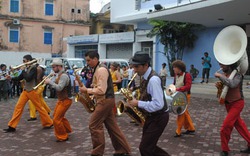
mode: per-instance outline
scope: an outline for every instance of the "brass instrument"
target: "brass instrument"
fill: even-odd
[[[216,60],[220,63],[224,65],[230,65],[236,63],[237,63],[237,69],[233,70],[228,79],[233,79],[237,72],[238,72],[244,76],[246,72],[248,69],[248,58],[246,50],[248,41],[247,40],[247,35],[244,30],[240,27],[235,25],[230,25],[232,26],[228,26],[220,31],[215,40],[213,50],[214,48],[214,53]],[[228,86],[224,86],[220,94],[219,101],[220,105],[225,103],[225,98],[227,94],[229,88]]]
[[[125,104],[128,99],[129,100],[132,100],[133,98],[133,93],[130,91],[128,87],[126,88],[121,88],[121,93],[125,96],[126,100],[126,101],[119,101],[118,104],[117,108],[118,114],[123,114],[124,112],[131,118],[136,121],[139,125],[143,126],[144,125],[146,116],[136,107],[128,106],[130,105]],[[135,94],[137,95],[136,99],[139,99],[140,94],[139,93],[138,94],[139,90],[135,90]],[[132,78],[128,86],[130,86],[130,83],[134,80],[137,75],[137,73],[135,73]]]
[[[43,58],[39,59],[34,59],[30,61],[19,65],[11,68],[11,70],[14,70],[24,66],[31,65],[29,64],[39,63],[43,61]]]
[[[82,103],[84,107],[87,111],[88,113],[92,113],[95,109],[95,105],[96,105],[92,98],[90,97],[88,93],[77,93],[75,97],[75,102],[79,102],[78,101]],[[79,87],[83,87],[84,85],[80,79],[79,75],[76,73],[80,70],[82,70],[82,68],[78,69],[77,69],[74,71],[75,77],[79,84]]]
[[[50,78],[54,77],[55,73],[51,72],[53,73],[51,73],[47,76],[38,84],[34,87],[32,88],[35,90],[40,86],[44,84],[45,80],[49,78],[52,79]]]

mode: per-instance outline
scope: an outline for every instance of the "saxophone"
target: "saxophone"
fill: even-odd
[[[124,96],[127,99],[124,101],[119,101],[118,104],[117,109],[119,114],[121,114],[125,112],[129,117],[136,121],[139,125],[143,126],[144,125],[146,116],[137,108],[139,107],[133,107],[126,104],[124,103],[128,100],[132,100],[133,98],[133,92],[130,91],[128,87],[126,88],[121,88],[121,92]],[[138,89],[134,91],[136,95],[136,99],[139,99],[140,94]],[[134,80],[137,75],[137,73],[135,73],[132,78],[128,86],[130,86],[130,83]]]
[[[78,101],[82,103],[84,107],[87,111],[88,113],[92,113],[95,109],[95,105],[96,105],[93,99],[93,98],[90,97],[88,93],[77,93],[75,97],[75,102],[79,102]],[[85,86],[84,85],[80,79],[80,76],[76,73],[80,70],[82,70],[82,67],[81,69],[77,69],[74,71],[75,77],[78,83],[79,83],[79,87]]]

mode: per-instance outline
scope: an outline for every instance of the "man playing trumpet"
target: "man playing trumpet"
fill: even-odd
[[[41,120],[42,126],[45,128],[49,128],[53,126],[53,122],[47,112],[42,106],[41,102],[39,99],[39,94],[37,94],[36,90],[33,89],[34,86],[36,86],[37,70],[36,65],[34,64],[29,64],[27,63],[33,60],[31,55],[25,55],[23,58],[24,66],[20,67],[22,71],[22,72],[16,79],[25,81],[25,85],[17,103],[15,107],[13,115],[11,119],[8,124],[8,128],[3,130],[6,133],[11,132],[15,132],[16,130],[17,125],[19,122],[21,118],[22,113],[26,104],[30,99],[34,105],[37,111],[39,112]]]
[[[71,85],[69,76],[68,76],[63,67],[63,63],[61,59],[57,58],[55,58],[51,64],[53,71],[58,74],[56,79],[54,83],[51,79],[47,79],[45,80],[45,84],[49,84],[53,88],[55,88],[57,94],[58,100],[56,106],[54,110],[53,118],[54,128],[55,135],[57,139],[57,142],[61,142],[69,140],[68,139],[68,133],[72,133],[72,129],[69,122],[65,117],[65,115],[72,103],[72,99],[69,98],[69,96],[68,92],[71,92]]]
[[[247,146],[249,146],[245,149],[240,151],[240,152],[245,153],[250,153],[250,134],[244,121],[240,116],[240,114],[244,107],[244,99],[242,89],[243,76],[238,71],[232,79],[229,79],[229,77],[233,71],[237,68],[237,63],[235,63],[231,65],[227,65],[219,64],[222,69],[223,73],[215,72],[215,77],[219,78],[223,85],[229,87],[228,91],[225,98],[225,105],[227,113],[227,115],[223,122],[223,123],[220,130],[221,142],[222,156],[227,156],[230,150],[228,145],[233,128],[235,127],[239,134],[247,141]],[[220,82],[217,82],[216,85],[217,88],[221,87]]]

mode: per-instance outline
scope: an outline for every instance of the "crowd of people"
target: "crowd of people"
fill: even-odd
[[[27,102],[29,103],[30,111],[30,121],[36,120],[36,112],[39,113],[42,126],[45,129],[50,129],[54,127],[54,133],[57,142],[64,142],[69,140],[70,134],[73,130],[68,119],[64,116],[72,103],[72,96],[77,93],[87,96],[91,95],[94,100],[94,110],[90,115],[89,128],[93,146],[91,152],[91,156],[104,156],[105,142],[104,125],[109,135],[115,151],[114,156],[131,156],[131,147],[124,134],[119,127],[116,118],[116,107],[115,94],[122,88],[128,88],[131,92],[137,90],[139,93],[132,98],[125,97],[126,105],[139,111],[143,115],[142,130],[142,135],[139,147],[138,147],[142,156],[169,156],[169,154],[157,144],[169,121],[169,111],[172,109],[165,99],[166,79],[168,75],[166,68],[166,63],[163,63],[160,73],[156,73],[151,66],[149,54],[142,52],[138,52],[129,60],[129,66],[121,66],[115,62],[111,64],[110,69],[103,63],[99,62],[99,53],[91,51],[85,54],[85,59],[88,66],[84,67],[79,70],[75,67],[71,70],[64,66],[62,60],[58,58],[54,58],[51,64],[53,70],[49,75],[45,75],[45,67],[31,60],[36,60],[30,55],[23,56],[23,65],[16,69],[12,68],[8,71],[6,65],[2,64],[0,74],[1,97],[6,100],[8,99],[9,83],[19,82],[22,90],[19,88],[19,98],[14,109],[12,117],[8,123],[8,127],[3,131],[6,133],[15,132]],[[222,156],[228,156],[230,149],[228,143],[229,143],[231,132],[234,127],[247,142],[247,148],[240,151],[243,153],[250,153],[250,134],[240,114],[244,106],[244,99],[242,91],[243,76],[238,71],[234,77],[229,79],[229,75],[235,70],[238,64],[226,65],[219,63],[223,73],[216,72],[214,76],[220,79],[221,83],[216,83],[216,87],[229,86],[228,93],[220,104],[224,104],[228,113],[221,127],[220,131]],[[177,92],[180,92],[186,96],[188,106],[183,113],[177,115],[175,137],[182,137],[182,135],[195,135],[196,131],[189,110],[192,82],[200,72],[191,64],[190,72],[187,72],[185,63],[181,60],[177,60],[172,63],[174,75],[173,85],[175,86]],[[55,96],[58,100],[53,111],[53,118],[50,117],[51,110],[44,100],[44,90],[48,87],[54,91]],[[209,79],[210,60],[208,57],[208,53],[204,53],[205,58],[202,58],[203,70],[203,76],[207,75],[206,80],[207,84]],[[206,82],[204,77],[201,83]],[[184,133],[181,128],[185,129]],[[14,93],[17,93],[15,88]],[[13,87],[11,91],[13,94]],[[209,66],[209,69],[205,68]]]

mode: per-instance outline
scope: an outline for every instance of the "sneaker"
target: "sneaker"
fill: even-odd
[[[189,135],[195,135],[195,131],[193,131],[187,130],[187,131],[182,133],[182,134]]]
[[[176,137],[181,137],[181,133],[180,135],[178,134],[177,134],[173,137],[178,138]]]
[[[250,147],[247,148],[243,150],[240,150],[241,153],[246,153],[250,154]]]
[[[229,155],[227,151],[222,151],[220,155],[223,156],[228,156]]]
[[[38,119],[36,118],[29,118],[31,119],[27,119],[27,121],[34,121]]]
[[[4,133],[8,133],[15,132],[17,130],[14,128],[9,126],[7,129],[3,129]]]
[[[204,83],[204,80],[203,80],[199,83]]]
[[[208,83],[208,80],[205,82]]]

